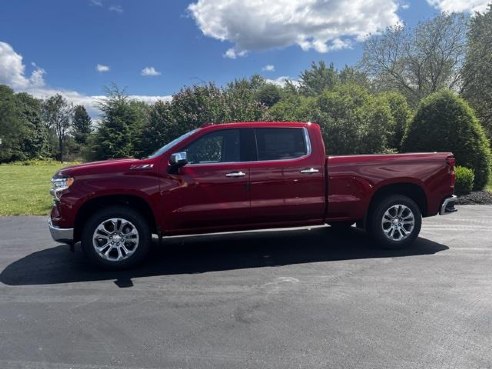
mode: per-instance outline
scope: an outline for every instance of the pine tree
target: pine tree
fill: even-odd
[[[91,125],[92,121],[86,110],[84,106],[78,105],[74,108],[73,123],[73,133],[75,142],[80,145],[85,145],[89,136],[91,132]]]

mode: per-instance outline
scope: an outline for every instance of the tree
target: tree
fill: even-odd
[[[21,117],[25,123],[27,130],[23,138],[21,145],[22,150],[28,159],[45,157],[50,155],[49,140],[49,133],[42,119],[42,101],[26,93],[18,93],[16,96],[17,104],[19,111]]]
[[[0,162],[7,162],[15,160],[24,160],[25,157],[20,149],[23,134],[25,130],[17,110],[17,106],[14,91],[6,85],[0,85]]]
[[[173,96],[170,108],[174,122],[180,123],[180,134],[199,125],[212,122],[216,123],[240,121],[257,120],[261,118],[266,109],[266,107],[258,101],[257,96],[258,89],[264,85],[260,77],[254,75],[250,80],[244,79],[235,80],[222,89],[211,83],[205,85],[186,87]]]
[[[370,88],[370,81],[365,73],[353,67],[345,66],[342,70],[338,72],[339,80],[341,84],[356,84],[368,89]]]
[[[388,103],[378,97],[371,95],[368,90],[361,86],[353,83],[339,84],[330,90],[326,89],[323,93],[316,97],[290,94],[281,100],[265,113],[265,119],[271,121],[312,121],[318,123],[321,127],[326,145],[327,153],[332,155],[341,154],[353,154],[376,153],[384,152],[387,148],[388,137],[394,124],[393,118]]]
[[[56,94],[45,101],[43,105],[43,115],[48,127],[54,131],[58,141],[59,160],[63,163],[64,153],[64,147],[67,136],[72,124],[72,117],[73,107],[64,97],[59,94]]]
[[[483,129],[475,116],[473,111],[465,101],[449,90],[443,90],[429,96],[422,101],[416,114],[409,126],[402,143],[402,150],[406,152],[415,151],[432,151],[453,152],[458,165],[473,169],[475,176],[474,189],[481,189],[486,185],[490,175],[492,160],[490,148]]]
[[[486,13],[478,13],[472,18],[468,34],[468,40],[466,58],[463,70],[464,82],[463,95],[475,110],[488,135],[489,139],[492,140],[492,75],[491,71],[492,63],[492,4],[490,4]]]
[[[2,142],[0,144],[0,162],[6,162],[18,160],[26,160],[46,156],[48,153],[48,133],[41,119],[41,106],[40,101],[25,93],[21,93],[15,94],[13,90],[6,86],[0,84],[0,138]]]
[[[78,105],[74,108],[73,119],[73,134],[75,142],[80,145],[85,145],[89,136],[91,132],[91,125],[92,121],[86,110],[84,106]]]
[[[320,94],[327,89],[332,89],[339,83],[339,76],[332,62],[328,68],[323,61],[319,61],[317,64],[313,62],[310,68],[301,73],[300,78],[300,92],[308,96],[315,96]]]
[[[181,89],[178,93],[174,95],[171,104],[171,109],[172,119],[177,125],[176,137],[184,133],[189,130],[196,128],[204,123],[218,122],[222,122],[226,121],[226,113],[224,109],[224,98],[222,90],[212,83],[205,85],[197,85]]]
[[[414,30],[400,25],[388,28],[382,35],[370,37],[365,43],[363,56],[360,66],[374,82],[377,88],[381,90],[389,90],[396,89],[405,95],[410,103],[415,106],[424,97],[443,88],[459,90],[461,82],[461,69],[465,53],[467,23],[464,14],[442,14],[432,19],[419,24]]]
[[[96,159],[102,159],[128,157],[135,155],[138,144],[139,133],[143,127],[146,117],[146,104],[139,102],[131,101],[124,91],[115,86],[113,86],[107,89],[107,98],[101,102],[100,106],[103,116],[101,124],[92,141],[94,154]]]
[[[405,96],[398,92],[393,91],[391,92],[386,92],[379,95],[379,97],[382,101],[382,104],[386,104],[389,107],[393,120],[389,128],[389,134],[387,138],[388,142],[388,148],[393,149],[396,151],[400,151],[401,147],[401,143],[405,131],[409,122],[412,113],[409,107]]]
[[[149,112],[148,119],[142,130],[138,150],[142,156],[148,156],[160,147],[178,137],[181,130],[173,120],[170,102],[158,101],[153,105],[152,105]]]
[[[320,115],[316,102],[317,102],[316,98],[292,93],[288,94],[273,106],[265,112],[263,119],[267,121],[317,121]]]
[[[254,76],[250,80],[244,79],[236,80],[228,84],[223,92],[226,115],[225,113],[225,122],[244,121],[255,121],[260,120],[267,107],[258,100],[258,92],[267,85],[265,81]]]
[[[256,98],[258,102],[269,108],[276,104],[281,98],[281,88],[271,83],[267,83],[263,86],[262,86],[256,94]]]
[[[388,148],[387,141],[393,125],[393,120],[389,106],[375,96],[370,94],[368,90],[356,84],[337,85],[332,91],[327,90],[317,98],[317,107],[320,116],[314,120],[321,126],[326,145],[327,152],[332,155],[361,154],[382,153]]]

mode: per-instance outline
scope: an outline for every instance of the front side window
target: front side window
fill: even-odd
[[[278,160],[298,158],[308,154],[307,144],[303,128],[260,128],[256,130],[256,136],[258,151],[258,160]]]
[[[228,162],[240,162],[240,137],[238,129],[229,129],[213,132],[205,135],[199,138],[182,151],[187,151],[187,157],[189,164],[202,164]]]

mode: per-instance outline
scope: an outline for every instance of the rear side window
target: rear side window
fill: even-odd
[[[258,128],[256,131],[256,135],[258,155],[258,160],[262,161],[269,160],[278,160],[298,158],[308,154],[307,144],[303,128]]]
[[[187,159],[190,164],[201,164],[227,162],[236,162],[240,161],[240,137],[238,129],[227,129],[229,130],[224,130],[213,132],[199,138],[183,150],[187,152]]]

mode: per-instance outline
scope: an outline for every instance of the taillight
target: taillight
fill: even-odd
[[[454,188],[456,178],[455,169],[455,165],[456,161],[454,157],[455,156],[449,156],[446,158],[446,162],[448,167],[448,172],[450,175],[451,180],[450,185],[451,188]]]

